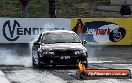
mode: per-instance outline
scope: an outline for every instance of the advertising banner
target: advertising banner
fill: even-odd
[[[71,30],[72,30],[78,34],[82,40],[87,40],[88,42],[88,44],[95,45],[131,45],[132,43],[132,19],[130,18],[103,18],[105,19],[101,18],[84,18],[80,19],[76,18],[73,18],[71,21]]]
[[[61,30],[63,29],[70,30],[71,25],[70,22],[71,24],[71,19],[55,18],[57,19],[51,18],[0,18],[0,43],[29,43],[35,39],[40,33],[48,30]]]

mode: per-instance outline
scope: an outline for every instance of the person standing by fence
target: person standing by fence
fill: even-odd
[[[128,5],[126,0],[124,1],[124,5],[121,6],[120,12],[123,17],[128,18],[131,14],[131,10],[129,5]]]

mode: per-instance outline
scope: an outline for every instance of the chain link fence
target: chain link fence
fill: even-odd
[[[20,13],[20,11],[19,2],[15,0],[0,0],[0,17],[19,17]]]
[[[58,16],[56,17],[104,17],[105,15],[100,14],[104,11],[100,11],[95,8],[99,5],[108,5],[110,4],[110,0],[70,0],[72,1],[67,0],[61,1],[63,0],[56,0],[57,4],[57,14]]]
[[[121,17],[120,13],[118,12],[109,11],[105,11],[97,9],[97,6],[109,6],[110,4],[110,0],[56,0],[56,9],[57,17],[60,18],[73,18],[71,17],[89,18],[96,17],[94,18],[102,17],[100,18],[107,17]],[[31,18],[48,18],[49,16],[49,11],[48,11],[49,9],[48,0],[30,0],[28,6],[28,17]],[[0,0],[0,17],[21,17],[21,12],[19,0]]]
[[[34,18],[37,17],[35,18],[42,17],[40,18],[45,17],[43,18],[49,17],[48,9],[49,5],[48,4],[48,0],[30,0],[28,6],[28,15],[30,19],[30,17]],[[21,9],[19,0],[0,0],[0,17],[21,17]]]

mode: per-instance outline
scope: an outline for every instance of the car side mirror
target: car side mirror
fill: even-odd
[[[83,45],[87,43],[86,39],[85,41],[84,39],[82,42]]]
[[[39,48],[40,44],[40,42],[36,41],[33,43],[33,46]]]
[[[40,45],[40,42],[36,41],[35,40],[34,45]]]

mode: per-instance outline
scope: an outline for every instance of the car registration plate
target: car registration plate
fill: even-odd
[[[60,59],[70,59],[70,56],[61,56]]]

